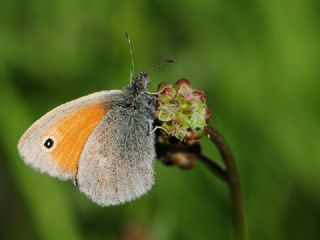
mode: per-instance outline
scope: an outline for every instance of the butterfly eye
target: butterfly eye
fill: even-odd
[[[50,152],[55,148],[56,144],[56,139],[52,136],[48,137],[47,135],[46,137],[44,137],[42,142],[43,144],[43,148],[45,151],[49,151]]]

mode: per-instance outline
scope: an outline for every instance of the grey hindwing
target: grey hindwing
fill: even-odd
[[[94,130],[88,139],[80,156],[77,175],[77,181],[80,191],[84,193],[95,202],[103,206],[120,204],[137,198],[151,189],[154,183],[154,161],[156,156],[154,142],[154,134],[149,134],[149,125],[151,120],[146,114],[142,114],[135,110],[127,108],[116,107],[110,110]]]

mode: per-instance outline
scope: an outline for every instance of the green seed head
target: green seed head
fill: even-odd
[[[158,95],[158,106],[156,114],[157,119],[160,121],[162,128],[166,130],[168,135],[176,138],[181,141],[188,142],[200,138],[204,132],[204,128],[209,122],[212,116],[210,111],[206,104],[206,97],[203,91],[191,88],[190,83],[187,79],[179,79],[174,86],[172,86],[166,83],[160,83],[158,87],[159,94]]]

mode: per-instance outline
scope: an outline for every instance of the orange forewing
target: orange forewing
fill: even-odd
[[[95,105],[87,106],[76,110],[57,122],[53,125],[45,132],[45,136],[53,136],[56,141],[56,146],[52,152],[51,151],[52,160],[58,164],[59,168],[63,171],[72,173],[76,175],[78,160],[80,155],[86,141],[93,130],[96,126],[101,120],[107,112],[106,106],[100,103]]]

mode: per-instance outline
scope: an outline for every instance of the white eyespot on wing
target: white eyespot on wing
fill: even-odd
[[[156,157],[155,150],[154,134],[149,135],[149,124],[148,119],[144,116],[133,116],[126,110],[113,109],[107,113],[105,117],[95,129],[89,138],[81,154],[78,167],[77,181],[80,191],[84,193],[91,199],[98,204],[104,206],[121,204],[137,198],[149,191],[152,187],[154,183],[154,161]]]
[[[76,174],[77,166],[79,157],[85,142],[97,124],[103,119],[108,107],[108,103],[112,98],[121,94],[121,91],[116,90],[112,91],[103,91],[91,94],[72,101],[59,106],[46,114],[33,124],[23,135],[19,141],[18,147],[19,154],[26,163],[39,171],[64,180],[74,178]]]

